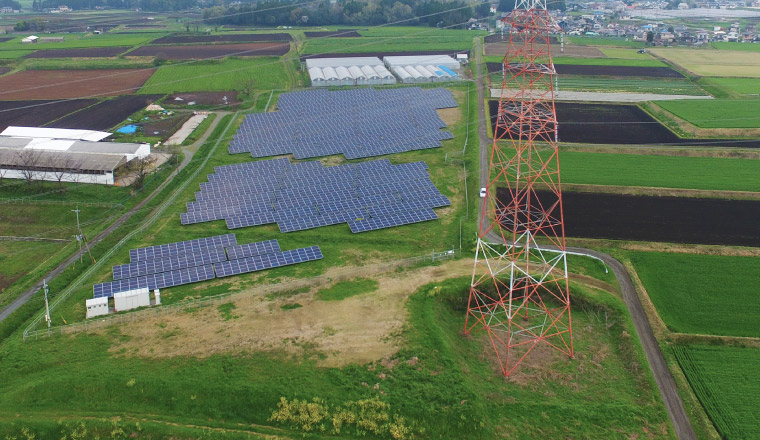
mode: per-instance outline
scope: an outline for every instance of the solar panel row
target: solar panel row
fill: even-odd
[[[141,248],[137,256],[144,256],[149,253],[160,256],[155,259],[138,260],[128,264],[113,267],[114,281],[93,285],[94,297],[110,297],[119,292],[143,288],[153,289],[171,287],[210,279],[220,276],[228,276],[242,267],[256,267],[269,268],[309,261],[323,258],[318,246],[282,251],[277,240],[270,240],[238,245],[233,233],[220,236],[163,245]],[[159,257],[170,251],[174,252],[183,248],[185,253],[171,253],[166,257]],[[226,243],[223,247],[213,248],[208,247],[218,243]],[[188,250],[197,250],[200,245],[206,246],[194,252]],[[250,269],[239,273],[263,269]]]
[[[449,200],[439,192],[431,180],[425,162],[417,162],[395,165],[385,159],[328,167],[323,166],[319,161],[292,163],[287,159],[275,159],[242,164],[216,167],[214,174],[209,175],[208,182],[201,184],[201,191],[196,193],[196,201],[187,203],[187,212],[180,215],[182,224],[191,224],[224,219],[228,228],[232,229],[276,223],[282,233],[373,218],[379,219],[403,211],[424,211],[450,205]],[[355,232],[372,230],[371,224],[380,228],[389,221],[364,222],[364,227],[351,228]],[[414,218],[427,219],[429,216],[405,216],[410,224]]]
[[[230,153],[250,152],[253,157],[266,157],[292,153],[296,159],[302,159],[341,154],[350,159],[363,158],[442,146],[440,141],[454,137],[449,132],[441,131],[446,125],[437,114],[436,109],[454,107],[458,105],[447,89],[421,89],[416,87],[378,90],[371,88],[338,91],[314,90],[281,94],[278,103],[279,112],[248,115],[240,127],[229,147]]]
[[[130,250],[130,261],[135,262],[135,261],[152,259],[165,258],[173,255],[177,255],[187,253],[196,253],[209,248],[217,248],[236,245],[236,238],[234,234],[225,234],[223,235],[215,236],[198,239],[134,249]]]

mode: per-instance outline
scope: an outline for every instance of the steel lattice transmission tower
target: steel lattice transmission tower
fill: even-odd
[[[555,27],[546,9],[546,0],[521,0],[505,21],[510,30],[508,48],[503,64],[503,83],[490,159],[488,181],[482,211],[465,327],[465,334],[482,328],[487,332],[504,376],[508,377],[538,344],[547,344],[573,358],[571,319],[558,154],[557,129],[554,101],[554,81],[556,73],[550,55],[550,31]]]

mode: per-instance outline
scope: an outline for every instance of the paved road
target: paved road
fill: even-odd
[[[106,238],[114,231],[138,212],[168,185],[177,174],[186,167],[199,147],[205,142],[221,119],[226,112],[218,112],[217,117],[201,138],[193,144],[184,149],[185,156],[179,167],[147,197],[132,208],[104,230],[89,241],[90,247],[94,246]],[[33,297],[34,294],[42,289],[43,280],[40,280],[24,292],[1,311],[0,312],[0,323],[4,320]],[[46,280],[51,280],[73,264],[79,259],[78,251],[72,255],[43,277]]]
[[[567,251],[589,255],[603,260],[613,271],[620,286],[624,301],[632,317],[637,335],[642,345],[675,431],[680,440],[695,440],[696,436],[679,395],[672,375],[666,363],[629,275],[624,266],[618,261],[609,255],[591,249],[568,247]],[[487,135],[485,120],[485,103],[483,96],[485,88],[482,76],[480,74],[481,52],[478,44],[475,51],[478,75],[477,81],[479,108],[479,122],[478,127],[480,150],[480,171],[479,175],[481,187],[485,186],[488,179],[489,156],[492,144]],[[491,241],[499,243],[500,237],[492,231],[485,238]],[[482,214],[483,199],[480,200],[479,221]]]

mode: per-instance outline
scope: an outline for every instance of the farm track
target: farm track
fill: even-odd
[[[226,112],[217,112],[217,117],[199,140],[184,149],[185,156],[179,167],[158,186],[153,192],[123,215],[112,224],[89,241],[90,247],[93,247],[105,239],[112,233],[137,213],[141,211],[143,207],[155,198],[172,180],[179,172],[187,166],[195,153],[201,145],[205,142],[216,127]],[[9,316],[33,297],[42,287],[44,281],[40,280],[20,295],[7,306],[0,311],[0,322],[4,321]],[[79,259],[79,255],[75,252],[51,271],[43,276],[43,280],[51,280],[57,276],[73,264]]]
[[[590,249],[575,247],[567,247],[568,251],[586,254],[600,259],[612,269],[619,284],[624,301],[631,315],[637,335],[642,346],[677,436],[681,440],[688,440],[697,439],[677,390],[675,382],[664,358],[642,305],[637,295],[630,276],[624,266],[610,255]],[[480,151],[480,164],[479,179],[481,188],[488,181],[489,161],[490,148],[486,125],[485,98],[485,87],[481,67],[482,60],[479,42],[475,50],[477,75],[478,108],[479,118],[478,128]],[[478,219],[480,223],[484,210],[484,203],[480,198]],[[498,241],[498,236],[492,231],[485,237],[491,240]]]

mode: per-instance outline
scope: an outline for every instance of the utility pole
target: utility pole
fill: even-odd
[[[89,244],[87,243],[86,238],[83,233],[81,229],[80,221],[79,216],[80,210],[77,204],[77,208],[70,211],[75,212],[77,221],[77,232],[78,230],[77,240],[79,244],[80,264],[82,261],[82,254],[81,250],[82,242],[84,240],[86,249],[93,263],[95,263],[95,259],[93,258],[89,248]]]
[[[44,294],[45,304],[45,320],[47,323],[48,328],[50,328],[51,324],[50,312],[49,308],[48,295],[48,286],[45,279],[43,281]]]

